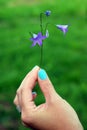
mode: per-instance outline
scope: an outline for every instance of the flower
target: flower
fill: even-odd
[[[50,37],[49,36],[49,33],[47,29],[46,31],[46,38]]]
[[[47,10],[45,13],[46,16],[50,16],[51,12],[52,11]]]
[[[68,25],[56,25],[57,28],[61,30],[65,35],[68,30]]]
[[[40,31],[38,34],[33,34],[33,38],[30,38],[31,42],[32,40],[33,42],[32,46],[35,46],[37,44],[40,46],[42,46],[42,40],[46,39],[47,37],[45,34],[44,37]]]

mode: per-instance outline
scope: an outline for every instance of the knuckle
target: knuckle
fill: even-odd
[[[17,97],[15,97],[15,100],[14,98],[13,102],[16,106],[18,104]]]
[[[14,99],[13,103],[16,105],[16,100]]]

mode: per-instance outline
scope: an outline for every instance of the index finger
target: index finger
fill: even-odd
[[[34,107],[35,107],[34,100],[33,102],[32,90],[34,87],[37,81],[38,75],[38,73],[39,67],[37,66],[35,67],[34,68],[30,73],[30,75],[29,73],[27,77],[25,77],[25,78],[21,92],[21,104],[22,104],[21,108],[24,110],[29,109],[27,110],[31,109],[30,110]]]

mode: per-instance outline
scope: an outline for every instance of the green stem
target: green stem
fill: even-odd
[[[43,24],[42,17],[43,13],[40,13],[40,25],[42,36],[43,34]]]
[[[41,52],[40,59],[40,68],[42,66],[43,56],[43,42],[40,48],[40,54]],[[43,13],[40,13],[40,25],[42,36],[43,34],[43,24],[42,17]]]
[[[44,30],[46,33],[47,28],[49,24],[50,23],[46,23],[45,30]]]
[[[40,48],[40,54],[41,52],[40,59],[40,68],[42,66],[43,60],[43,44]]]

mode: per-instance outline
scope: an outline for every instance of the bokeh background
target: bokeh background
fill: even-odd
[[[29,32],[37,33],[40,31],[39,18],[39,14],[47,10],[51,10],[52,12],[51,16],[46,20],[44,16],[44,23],[48,21],[53,24],[69,24],[69,30],[65,37],[62,32],[56,29],[53,25],[49,25],[48,28],[50,34],[49,38],[45,40],[44,45],[44,58],[43,67],[47,72],[51,80],[55,87],[56,91],[74,107],[85,130],[87,130],[87,0],[42,0],[44,1],[38,0],[0,0],[0,130],[27,130],[22,125],[20,119],[20,114],[16,110],[15,106],[13,105],[13,101],[16,91],[22,80],[25,76],[34,66],[39,64],[40,52],[40,48],[37,46],[31,49],[31,43],[29,40],[30,36]],[[37,105],[43,102],[44,100],[43,96],[38,86],[36,85],[35,90],[38,94],[36,101]]]

